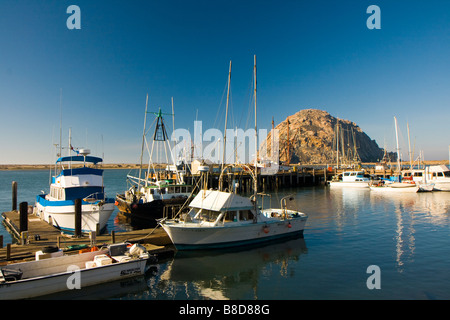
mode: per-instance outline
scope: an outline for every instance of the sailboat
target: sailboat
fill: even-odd
[[[390,182],[383,181],[376,183],[378,184],[373,183],[369,186],[372,191],[393,192],[418,192],[419,187],[414,180],[402,180],[401,173],[401,168],[399,147],[398,136],[398,126],[396,117],[394,117],[396,135],[397,163],[397,170],[398,172],[395,178],[397,180],[389,181]]]
[[[143,169],[142,164],[144,149],[146,142],[146,121],[148,101],[148,94],[147,96],[146,105],[140,162],[139,176],[127,175],[127,182],[132,186],[122,194],[117,194],[115,204],[122,213],[133,220],[133,223],[144,227],[157,225],[156,219],[167,217],[171,217],[178,212],[178,211],[192,194],[193,186],[185,183],[183,179],[183,170],[179,170],[175,162],[164,169],[158,169],[153,161],[155,142],[164,144],[166,160],[169,160],[168,149],[170,153],[170,158],[174,158],[172,154],[161,108],[156,114],[156,123],[148,167],[148,171],[141,178]]]
[[[254,170],[247,168],[252,175],[254,183],[254,194],[249,198],[228,191],[218,190],[208,190],[204,187],[197,195],[189,205],[190,210],[183,219],[163,219],[158,222],[169,236],[177,250],[189,250],[232,247],[270,241],[277,239],[303,235],[307,214],[294,210],[287,209],[287,202],[292,197],[286,197],[281,200],[281,208],[261,210],[258,206],[257,201],[257,155],[255,151],[255,161]],[[256,57],[255,55],[254,63],[255,132],[256,140]],[[224,167],[221,172],[222,176],[228,167]],[[230,74],[231,72],[231,60],[230,62]],[[257,144],[255,140],[255,148]]]
[[[359,170],[345,170],[342,174],[335,177],[327,183],[330,187],[335,188],[335,187],[340,188],[344,187],[347,188],[369,188],[369,184],[372,180],[365,175],[364,169]],[[340,135],[339,130],[340,126],[338,121],[336,127],[336,168],[339,169],[339,145]],[[356,149],[355,138],[353,133],[352,135],[353,139],[354,151],[354,158],[353,160],[357,163],[359,163],[359,156]]]

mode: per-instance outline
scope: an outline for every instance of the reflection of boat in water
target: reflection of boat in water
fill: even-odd
[[[231,299],[254,299],[258,294],[258,282],[262,274],[269,276],[266,272],[277,273],[284,277],[288,276],[288,269],[290,265],[299,263],[301,255],[308,253],[304,238],[299,238],[262,245],[258,245],[244,249],[235,248],[217,251],[178,251],[166,270],[162,271],[159,283],[167,288],[184,284],[188,284],[194,287],[200,298],[224,300]]]

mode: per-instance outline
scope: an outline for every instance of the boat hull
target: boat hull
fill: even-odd
[[[79,279],[79,288],[81,288],[103,283],[136,276],[141,275],[145,273],[147,261],[143,259],[115,263],[107,265],[90,268],[85,268],[85,263],[92,260],[100,252],[90,252],[72,256],[66,256],[55,258],[10,265],[8,267],[21,270],[25,273],[24,269],[37,270],[41,270],[45,269],[53,272],[47,275],[29,278],[10,282],[0,283],[0,299],[26,299],[75,289],[75,282]],[[74,279],[79,276],[77,280]]]
[[[302,236],[307,217],[300,218],[284,220],[277,220],[261,223],[246,222],[236,226],[216,227],[187,226],[183,223],[163,223],[162,226],[171,239],[177,250],[193,250],[217,248],[223,248],[254,244],[284,238]]]
[[[62,231],[67,233],[71,233],[75,232],[75,208],[74,201],[52,201],[42,200],[42,196],[38,196],[35,212],[39,216],[46,222],[51,224]],[[81,231],[85,233],[97,230],[97,223],[99,227],[100,232],[105,229],[108,221],[115,208],[113,200],[109,200],[105,202],[90,203],[82,202],[82,206]]]
[[[387,185],[389,186],[372,186],[371,185],[370,190],[379,192],[383,192],[402,193],[414,193],[418,192],[419,188],[420,187],[416,185],[408,186],[398,187]]]
[[[121,213],[133,220],[133,222],[142,226],[156,226],[157,224],[156,219],[163,218],[166,214],[170,219],[177,213],[179,208],[187,201],[187,197],[182,197],[160,200],[154,200],[150,202],[140,203],[127,200],[124,195],[117,195],[115,204]]]
[[[431,182],[435,185],[434,186],[433,190],[436,191],[450,191],[450,181],[448,182],[437,182],[433,181]]]
[[[369,188],[369,182],[346,182],[336,181],[332,181],[328,183],[330,187],[343,188],[341,187],[350,188]]]

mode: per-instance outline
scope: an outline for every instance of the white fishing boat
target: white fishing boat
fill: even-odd
[[[341,187],[362,188],[369,188],[369,183],[371,182],[370,178],[364,176],[364,171],[344,171],[342,174],[342,178],[340,179],[332,180],[328,183],[330,187]]]
[[[202,189],[189,205],[190,211],[180,219],[163,219],[158,221],[169,236],[175,246],[179,250],[189,250],[240,246],[269,241],[276,239],[303,235],[307,215],[299,211],[288,209],[287,202],[290,197],[286,197],[281,200],[281,208],[261,210],[257,204],[257,159],[255,150],[255,160],[254,171],[247,167],[247,171],[252,175],[254,183],[254,195],[250,198],[222,190],[212,190]],[[256,56],[254,69],[255,75],[255,116],[256,114]],[[219,188],[223,176],[227,168],[223,168],[219,181]],[[255,117],[255,141],[256,137],[256,115]],[[206,186],[206,177],[205,181],[203,185]]]
[[[75,156],[60,157],[56,162],[55,173],[51,178],[50,191],[48,194],[41,194],[36,197],[36,202],[34,211],[37,216],[66,233],[73,233],[75,230],[75,199],[81,199],[81,232],[87,233],[91,231],[104,230],[111,215],[114,209],[114,199],[106,197],[104,190],[103,177],[103,170],[95,167],[102,159],[98,157],[88,156],[90,152],[88,149],[80,149]],[[82,166],[76,166],[77,163],[82,163]],[[91,167],[86,164],[94,165]]]
[[[144,274],[148,260],[152,258],[142,245],[134,245],[129,248],[124,243],[114,245],[91,252],[53,257],[20,263],[15,263],[0,267],[0,299],[26,299],[85,287]]]
[[[255,199],[251,199],[229,192],[214,190],[202,190],[189,205],[191,210],[182,220],[175,219],[159,221],[161,225],[169,236],[177,250],[186,250],[220,248],[245,245],[273,240],[285,237],[302,236],[307,218],[307,214],[294,210],[288,210],[285,206],[281,208],[260,210],[257,206]]]
[[[429,182],[434,184],[434,189],[432,190],[441,191],[450,191],[450,172],[449,168],[445,165],[437,165],[435,166],[429,166],[427,169],[427,178]]]

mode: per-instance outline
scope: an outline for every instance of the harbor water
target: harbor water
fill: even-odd
[[[450,299],[450,192],[439,192],[408,194],[380,194],[361,189],[331,189],[325,185],[278,191],[264,198],[264,206],[278,206],[282,196],[292,194],[301,210],[309,215],[303,237],[259,246],[215,251],[187,252],[177,252],[175,256],[163,260],[144,277],[129,280],[125,283],[117,282],[57,295],[52,298],[65,298],[69,293],[71,299],[176,300],[291,300],[340,299],[375,300],[382,299],[439,300]],[[18,181],[18,202],[34,203],[36,195],[49,189],[49,172],[45,170],[0,171],[0,208],[1,212],[11,210],[11,181]],[[107,195],[113,197],[127,188],[126,177],[128,170],[105,170],[104,179]],[[108,230],[121,231],[131,227],[117,217],[117,208],[108,223]],[[0,228],[5,244],[14,241],[2,224]]]

